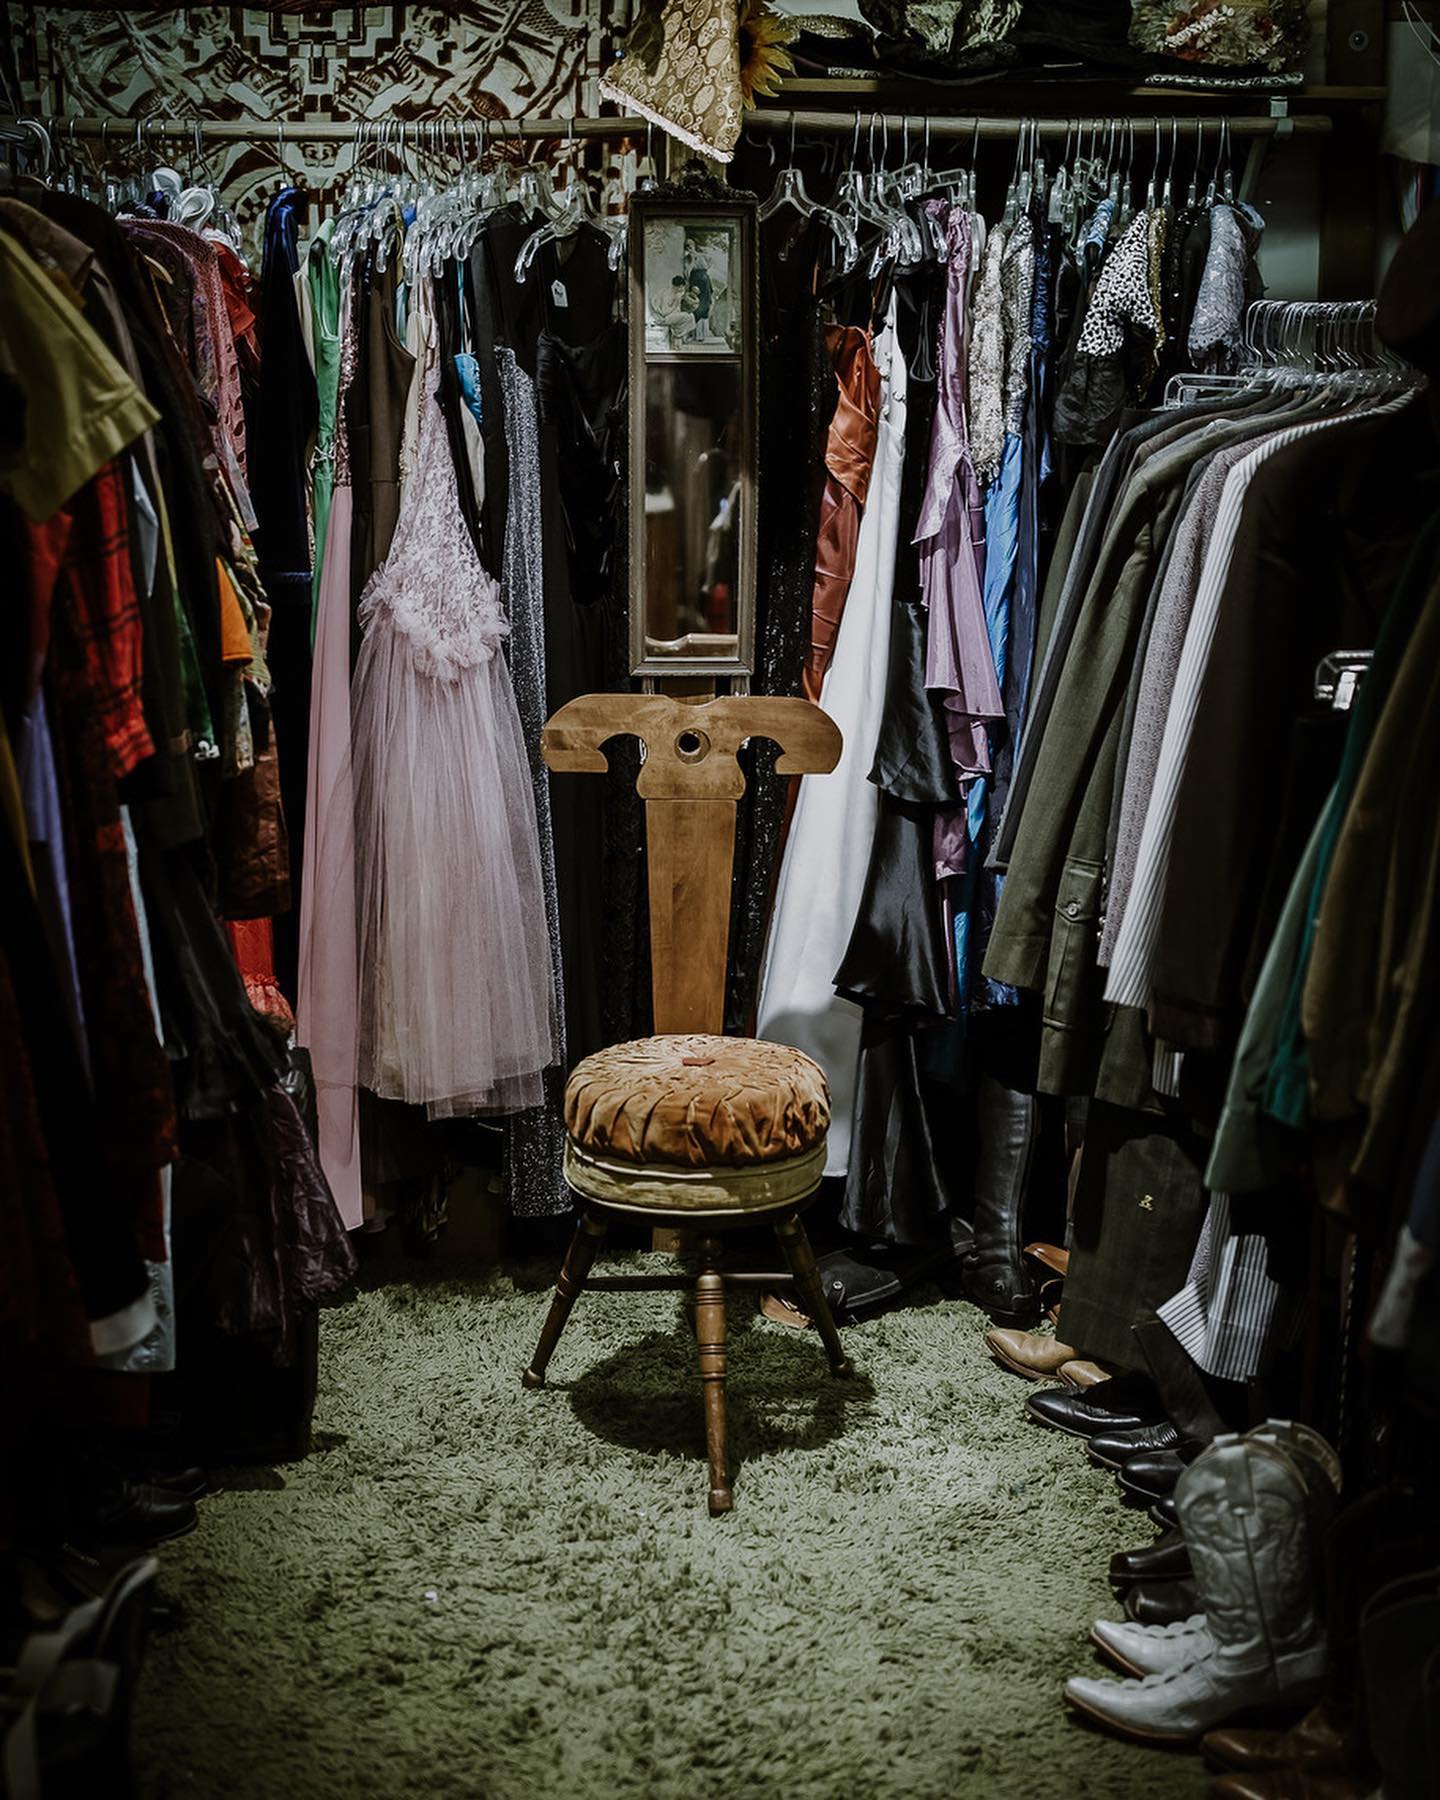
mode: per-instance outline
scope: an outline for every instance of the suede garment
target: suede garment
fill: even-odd
[[[584,1059],[572,1072],[565,1091],[565,1123],[572,1140],[591,1153],[635,1162],[700,1168],[774,1162],[802,1154],[823,1142],[830,1120],[829,1092],[822,1070],[802,1052],[777,1043],[699,1034],[677,1034],[651,1037],[610,1046]]]

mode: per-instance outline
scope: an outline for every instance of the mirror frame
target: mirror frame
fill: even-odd
[[[756,202],[754,194],[731,188],[706,173],[698,160],[691,159],[679,179],[631,195],[627,233],[629,381],[627,477],[629,528],[630,658],[632,676],[649,680],[683,677],[749,678],[754,672],[756,624],[757,452],[759,310]],[[738,222],[741,274],[737,297],[741,306],[740,369],[740,515],[736,601],[737,655],[654,657],[646,652],[647,633],[645,476],[647,369],[702,361],[701,355],[679,353],[647,355],[645,347],[645,245],[647,220],[700,216]],[[711,360],[730,362],[722,353]]]

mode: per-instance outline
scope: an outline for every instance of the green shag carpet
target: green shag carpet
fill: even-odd
[[[305,1463],[245,1474],[202,1504],[199,1530],[163,1552],[163,1587],[184,1608],[183,1628],[151,1642],[135,1728],[145,1798],[423,1796],[441,1800],[958,1800],[1127,1800],[1202,1792],[1198,1759],[1121,1743],[1068,1718],[1059,1693],[1065,1675],[1096,1668],[1085,1636],[1095,1616],[1119,1614],[1104,1577],[1109,1555],[1153,1535],[1075,1441],[1030,1425],[1022,1403],[1028,1385],[990,1363],[979,1311],[935,1294],[844,1334],[858,1372],[848,1384],[830,1379],[818,1339],[760,1318],[752,1293],[731,1296],[730,1438],[737,1510],[710,1519],[695,1346],[677,1295],[583,1295],[540,1393],[519,1384],[548,1303],[552,1268],[466,1275],[453,1264],[374,1278],[323,1316],[315,1451]]]

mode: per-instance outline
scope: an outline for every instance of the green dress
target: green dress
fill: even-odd
[[[333,219],[325,222],[312,237],[306,258],[312,308],[315,373],[318,397],[318,423],[312,463],[312,519],[314,539],[314,574],[311,592],[317,604],[320,592],[326,533],[334,485],[334,446],[340,374],[340,276],[330,256]],[[313,605],[311,635],[313,645],[315,623]]]

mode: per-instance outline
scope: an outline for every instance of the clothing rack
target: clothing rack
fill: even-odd
[[[642,137],[654,127],[640,117],[490,119],[443,116],[419,120],[353,121],[258,119],[217,120],[152,117],[134,121],[114,118],[51,116],[35,119],[59,146],[73,137],[94,138],[142,149],[166,142],[194,143],[196,136],[214,141],[361,142],[379,147],[437,149],[500,143],[516,139],[610,139]],[[838,135],[853,132],[856,120],[896,135],[927,133],[931,139],[1009,139],[1023,129],[1047,138],[1102,131],[1121,117],[1136,132],[1154,126],[1186,135],[1226,127],[1233,137],[1325,135],[1332,129],[1328,115],[1284,112],[1253,116],[1113,113],[1104,115],[1034,118],[969,114],[938,117],[923,113],[874,113],[862,110],[802,110],[766,106],[747,116],[744,129]],[[11,117],[0,122],[7,139],[21,122]]]

